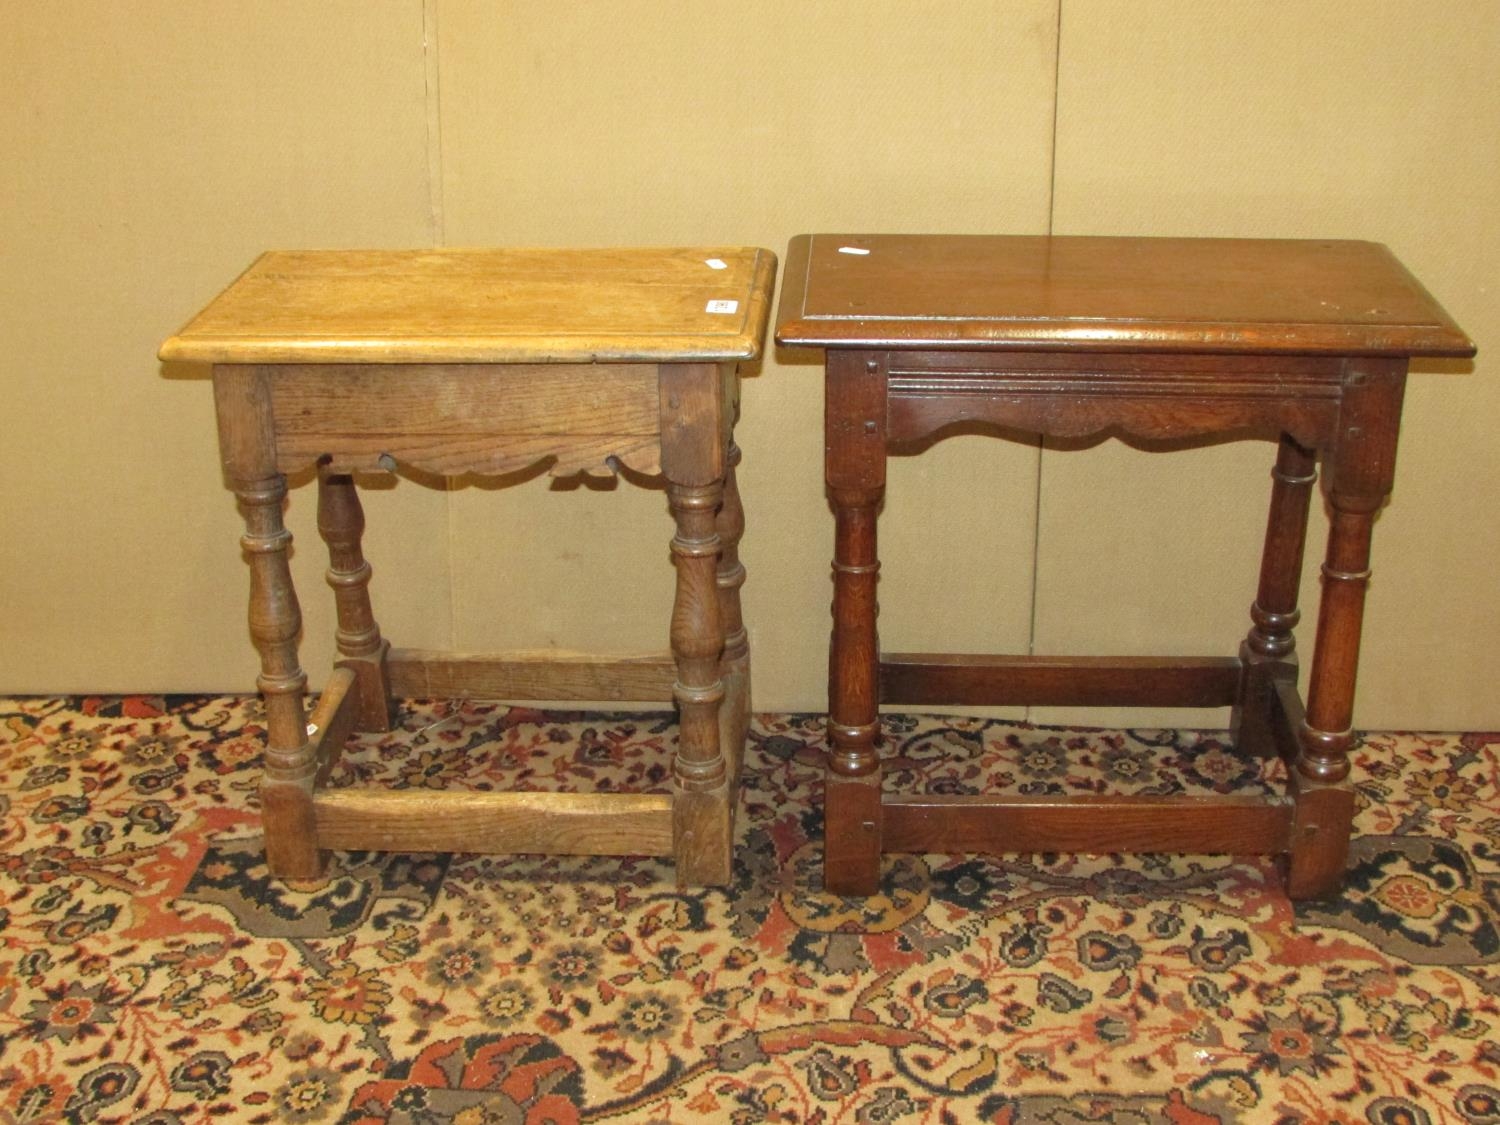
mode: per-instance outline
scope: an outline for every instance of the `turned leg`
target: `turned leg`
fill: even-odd
[[[322,874],[323,858],[319,848],[312,801],[318,763],[316,749],[307,736],[305,702],[306,679],[298,661],[300,610],[287,563],[292,537],[283,524],[282,506],[287,484],[278,469],[270,381],[266,369],[240,365],[216,365],[213,378],[221,457],[229,484],[241,503],[247,531],[241,541],[250,566],[249,629],[262,664],[258,684],[266,705],[268,735],[260,792],[267,862],[272,874],[284,879],[314,879]]]
[[[335,595],[337,615],[336,645],[340,655],[336,666],[350,668],[355,674],[356,712],[355,729],[363,731],[387,731],[391,729],[391,704],[385,663],[390,644],[384,641],[374,617],[368,590],[372,571],[362,552],[361,540],[365,524],[361,504],[351,475],[331,472],[327,464],[320,464],[318,482],[318,527],[328,549],[331,563],[325,576]]]
[[[292,536],[283,526],[282,505],[286,490],[283,476],[257,481],[234,481],[234,490],[243,507],[247,531],[240,541],[248,557],[251,575],[249,622],[252,639],[260,655],[262,670],[257,682],[264,699],[268,726],[268,742],[260,791],[267,861],[272,874],[285,879],[313,879],[321,876],[323,865],[317,839],[312,800],[317,764],[315,746],[307,739],[305,700],[306,677],[298,662],[300,610],[288,567],[288,552]]]
[[[1338,440],[1329,463],[1330,526],[1314,654],[1310,674],[1306,717],[1298,730],[1299,750],[1292,778],[1297,805],[1286,885],[1292,898],[1320,897],[1336,892],[1342,883],[1354,808],[1353,793],[1348,781],[1350,752],[1356,743],[1352,718],[1364,602],[1369,577],[1372,525],[1391,488],[1406,362],[1364,359],[1351,362],[1345,374]]]
[[[885,482],[885,372],[879,359],[834,351],[828,357],[825,420],[829,493],[835,516],[833,623],[829,668],[830,749],[825,790],[825,890],[843,895],[871,895],[878,888],[882,845],[881,769],[876,746],[879,733],[879,646],[876,623],[878,563],[876,525]]]
[[[673,832],[678,884],[683,885],[721,885],[730,881],[735,790],[721,735],[721,715],[727,690],[720,676],[726,635],[719,575],[723,569],[719,531],[725,494],[727,421],[722,373],[715,364],[662,364],[659,369],[662,468],[676,530],[671,547],[677,582],[669,637],[678,672],[673,691],[680,715],[677,753],[674,759]]]
[[[678,529],[670,545],[677,574],[670,638],[678,672],[673,694],[681,716],[675,761],[674,833],[678,879],[682,885],[728,883],[732,825],[731,778],[721,742],[719,716],[727,692],[719,673],[724,640],[717,583],[720,545],[714,522],[724,493],[722,484],[694,486],[668,483],[668,499]]]
[[[745,519],[736,479],[736,467],[742,458],[739,448],[731,440],[727,452],[723,501],[715,522],[721,548],[717,571],[719,609],[724,632],[724,648],[721,663],[721,676],[725,689],[725,700],[720,712],[721,745],[729,762],[731,785],[738,781],[749,723],[751,700],[751,668],[748,636],[743,620],[740,591],[746,580],[746,571],[739,558],[738,547],[745,528]]]
[[[1316,480],[1315,454],[1296,443],[1289,435],[1282,435],[1273,474],[1273,485],[1257,595],[1251,609],[1252,627],[1239,652],[1243,670],[1239,695],[1231,720],[1235,745],[1243,753],[1272,758],[1278,751],[1270,722],[1276,681],[1297,678],[1294,632],[1301,615],[1297,606],[1312,485]]]
[[[881,848],[881,772],[876,746],[879,730],[877,602],[876,589],[879,567],[875,541],[879,491],[850,492],[832,491],[836,525],[834,568],[833,626],[829,668],[830,750],[825,798],[825,889],[836,893],[870,895],[877,889]]]

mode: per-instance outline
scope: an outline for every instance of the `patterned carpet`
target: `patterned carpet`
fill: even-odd
[[[0,1122],[538,1123],[542,1122],[947,1123],[1500,1122],[1500,735],[1372,735],[1358,756],[1359,828],[1346,895],[1336,903],[1291,909],[1268,862],[1194,857],[889,857],[881,895],[867,902],[830,897],[819,890],[819,717],[762,716],[747,757],[734,886],[680,894],[669,863],[652,860],[342,854],[327,884],[297,893],[269,880],[261,863],[255,800],[260,704],[237,697],[0,700]],[[537,788],[665,789],[673,727],[664,715],[541,714],[492,704],[406,706],[398,735],[362,738],[343,774],[422,786],[485,782],[499,772]],[[1025,792],[1242,790],[1266,783],[1208,734],[1041,729],[991,721],[890,717],[887,750],[900,780],[954,793],[1007,784]]]

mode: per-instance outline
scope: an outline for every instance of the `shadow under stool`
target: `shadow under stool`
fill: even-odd
[[[681,884],[722,884],[729,880],[737,779],[749,715],[750,655],[738,597],[744,575],[736,549],[745,524],[735,481],[738,362],[759,355],[777,262],[758,248],[667,248],[267,252],[160,350],[162,360],[211,364],[223,469],[244,510],[251,583],[249,618],[269,724],[261,792],[267,860],[275,876],[302,881],[320,876],[328,849],[672,856]],[[627,469],[663,476],[676,531],[669,544],[677,575],[668,654],[623,658],[555,653],[468,655],[390,647],[375,623],[361,541],[364,519],[352,474],[393,474],[399,464],[443,475],[511,473],[550,460],[554,475]],[[393,698],[409,696],[568,700],[675,700],[680,718],[671,794],[476,792],[327,787],[325,783],[350,732],[390,730]],[[310,717],[298,654],[300,610],[287,563],[291,538],[282,521],[287,474],[315,468],[318,481],[318,525],[329,551],[339,658]]]
[[[1410,356],[1473,356],[1475,347],[1385,247],[1373,243],[1339,241],[819,234],[795,238],[790,247],[775,339],[781,344],[825,349],[826,482],[836,519],[824,882],[828,891],[865,895],[876,891],[881,852],[1182,852],[1284,855],[1287,892],[1295,899],[1330,894],[1341,885],[1355,803],[1348,779],[1354,690],[1373,521],[1391,490],[1404,385]],[[977,423],[1067,438],[1110,432],[1143,438],[1260,437],[1279,443],[1252,626],[1236,658],[1122,658],[883,653],[876,632],[877,529],[889,447],[932,439],[948,427]],[[877,746],[880,704],[1229,706],[1238,751],[1286,761],[1287,790],[1267,797],[884,795]],[[1309,502],[1321,455],[1332,512],[1306,707],[1299,695],[1293,636]]]

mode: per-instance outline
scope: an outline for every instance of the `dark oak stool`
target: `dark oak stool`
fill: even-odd
[[[719,884],[729,881],[737,777],[749,716],[750,660],[738,593],[745,576],[736,551],[744,524],[735,478],[736,361],[756,357],[763,341],[775,268],[774,255],[751,247],[698,249],[331,251],[267,253],[161,350],[161,359],[212,364],[223,469],[244,510],[251,579],[250,632],[260,657],[269,731],[261,793],[267,857],[272,873],[293,880],[319,877],[327,849],[674,856],[680,883]],[[554,475],[632,470],[663,475],[677,534],[670,541],[677,583],[668,654],[613,659],[573,653],[453,654],[389,647],[374,620],[361,542],[364,520],[352,473],[390,474],[403,464],[446,475],[507,473],[549,460]],[[398,790],[324,787],[349,732],[390,730],[392,696],[455,696],[512,699],[677,701],[680,722],[672,795]],[[298,653],[300,613],[287,562],[291,537],[281,518],[287,474],[317,466],[320,533],[329,546],[340,656],[309,721]]]
[[[813,235],[792,241],[776,337],[781,344],[826,348],[826,480],[836,518],[825,885],[846,895],[875,892],[881,851],[1123,851],[1286,855],[1286,889],[1294,899],[1328,894],[1341,885],[1353,812],[1348,755],[1355,741],[1351,714],[1373,519],[1390,491],[1408,357],[1474,355],[1472,343],[1382,245],[1358,242],[1035,237]],[[1222,434],[1279,439],[1258,593],[1237,659],[1087,658],[881,653],[876,632],[877,524],[889,444],[929,439],[952,424],[973,421],[1068,438],[1107,431],[1153,439]],[[1238,750],[1287,762],[1288,792],[1272,797],[1111,797],[885,796],[876,745],[879,704],[1228,706]],[[1320,454],[1333,515],[1306,709],[1298,695],[1293,635],[1308,509]]]

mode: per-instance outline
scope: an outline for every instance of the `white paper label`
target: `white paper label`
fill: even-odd
[[[717,299],[706,302],[705,312],[713,314],[732,314],[737,312],[739,302],[735,300]]]
[[[716,258],[705,259],[705,264],[710,268],[714,270],[723,270],[728,268],[727,263],[720,259]]]

